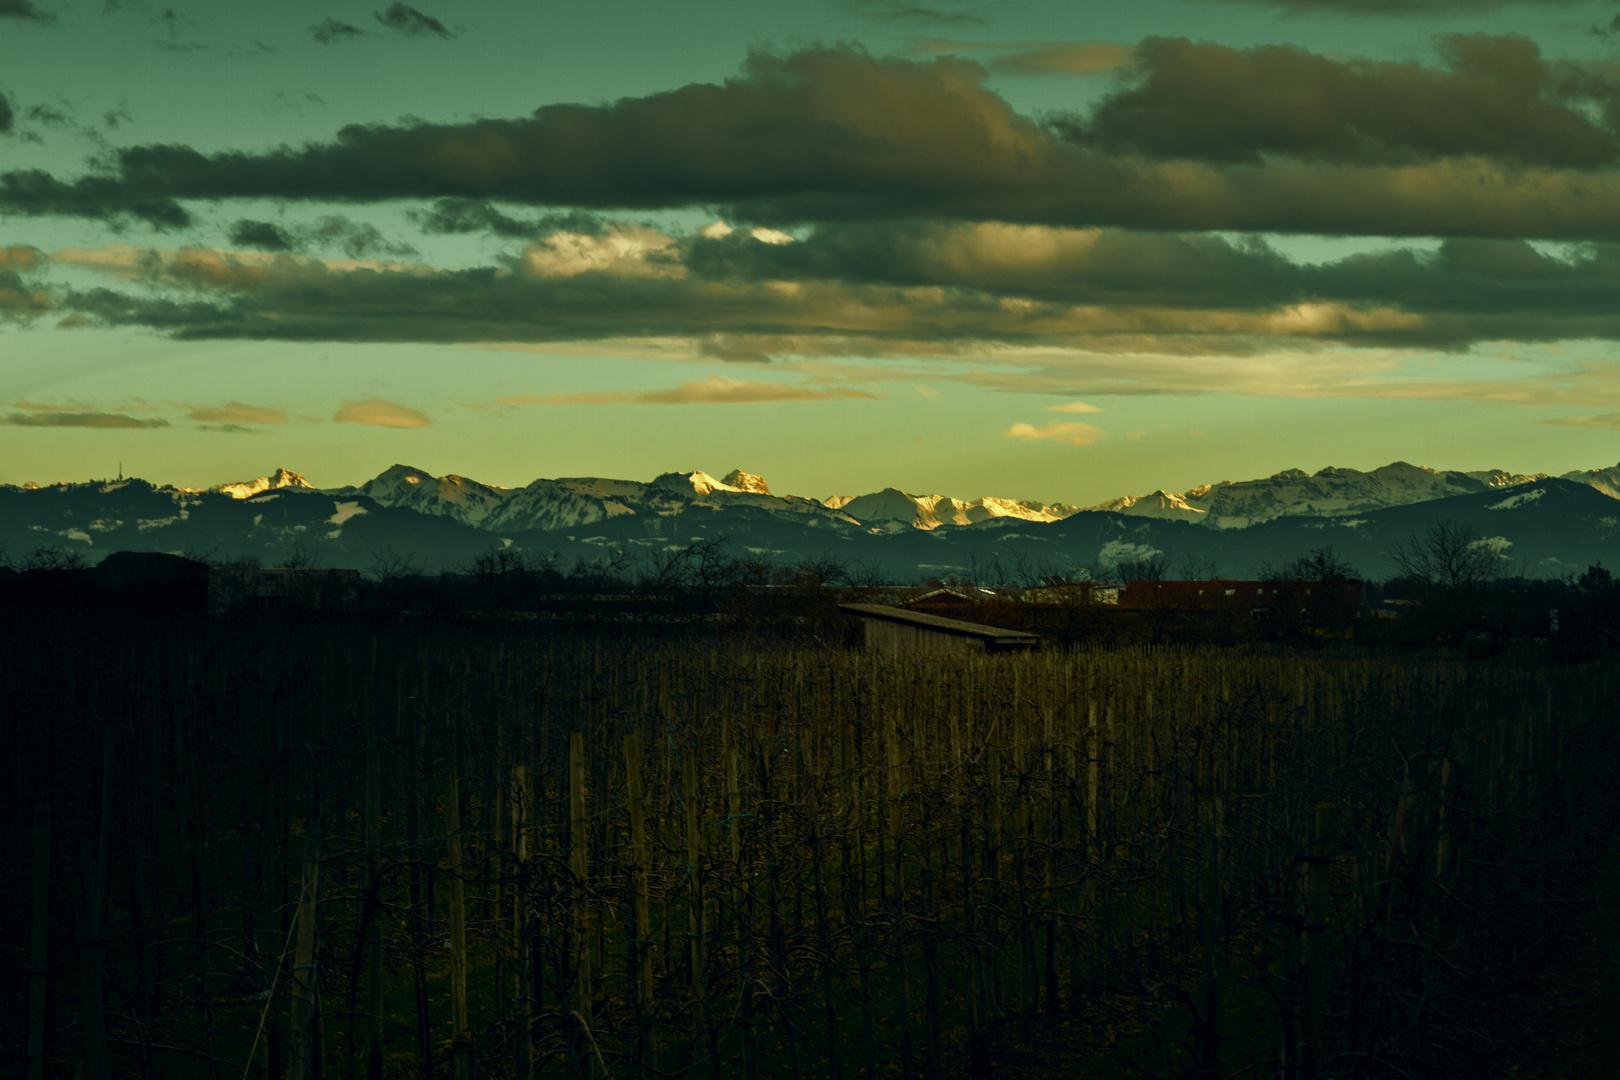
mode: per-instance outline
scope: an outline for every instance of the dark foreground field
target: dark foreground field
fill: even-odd
[[[787,1077],[1490,1076],[1536,1055],[1536,1009],[1594,934],[1593,902],[1617,894],[1605,860],[1616,811],[1620,665],[1553,665],[1529,652],[1486,659],[1205,649],[1044,652],[1029,656],[889,659],[764,642],[660,641],[448,623],[404,627],[300,618],[229,622],[108,617],[6,626],[1,661],[0,1077]]]

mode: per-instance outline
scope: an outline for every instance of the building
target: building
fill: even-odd
[[[839,605],[841,610],[860,619],[863,629],[863,640],[865,649],[881,652],[978,653],[1023,651],[1037,647],[1041,639],[1034,634],[876,604],[847,603]]]
[[[1069,583],[1049,584],[1027,587],[1022,590],[1022,599],[1028,603],[1074,605],[1118,605],[1124,587],[1118,583],[1087,581]]]

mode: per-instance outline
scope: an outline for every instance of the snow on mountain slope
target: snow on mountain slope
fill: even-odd
[[[474,526],[481,526],[512,495],[513,489],[497,488],[457,475],[437,477],[413,467],[396,464],[375,478],[356,487],[333,489],[326,493],[336,496],[364,495],[385,506],[399,506],[425,514],[450,518]]]
[[[722,483],[734,490],[750,492],[765,495],[771,494],[768,486],[763,478],[755,474],[748,473],[735,468],[722,479]]]
[[[1583,483],[1616,499],[1620,499],[1620,463],[1612,467],[1589,470],[1577,470],[1565,474],[1561,478]]]
[[[1030,521],[1047,522],[1061,520],[1079,509],[1065,504],[1050,504],[985,497],[970,502],[938,495],[912,495],[895,488],[887,488],[878,492],[860,496],[832,496],[821,501],[823,506],[843,512],[859,522],[889,531],[910,527],[927,531],[946,526],[964,526],[998,518],[1013,518]]]
[[[1264,479],[1203,485],[1178,495],[1161,491],[1145,496],[1129,496],[1100,504],[1095,509],[1153,518],[1192,520],[1218,529],[1239,529],[1286,516],[1340,517],[1358,515],[1385,508],[1522,485],[1546,478],[1545,474],[1523,475],[1497,470],[1470,472],[1443,471],[1396,462],[1367,472],[1345,468],[1325,468],[1313,475],[1298,469],[1286,470]],[[1620,467],[1616,468],[1613,479],[1620,482]]]
[[[1188,504],[1206,511],[1206,522],[1219,528],[1238,528],[1284,516],[1342,516],[1487,490],[1491,485],[1460,472],[1446,472],[1396,462],[1365,473],[1352,469],[1326,468],[1313,475],[1297,469],[1280,472],[1267,479],[1214,485],[1200,494],[1187,493]]]
[[[806,498],[772,496],[763,478],[734,469],[723,482],[701,471],[663,474],[649,483],[601,478],[538,479],[522,488],[497,488],[459,475],[437,477],[413,466],[395,465],[375,478],[357,486],[333,489],[326,493],[341,498],[366,496],[385,506],[400,507],[450,519],[488,531],[513,532],[537,529],[551,531],[588,525],[624,515],[669,516],[694,506],[718,509],[749,507],[798,520],[808,515],[818,523],[837,527],[857,525],[854,519]]]
[[[266,491],[288,488],[305,489],[314,492],[320,490],[311,485],[303,476],[283,468],[278,468],[272,475],[253,480],[219,485],[211,489],[176,489],[183,491],[213,490],[227,494],[236,499],[246,499]]]
[[[1144,496],[1127,496],[1110,500],[1089,509],[1101,511],[1109,511],[1134,516],[1162,519],[1200,521],[1208,512],[1191,505],[1181,495],[1160,490]]]

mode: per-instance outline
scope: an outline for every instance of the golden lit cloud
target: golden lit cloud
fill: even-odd
[[[1104,411],[1098,407],[1082,402],[1077,401],[1070,403],[1046,407],[1044,411],[1066,413],[1076,413],[1080,414],[1097,413]]]
[[[1103,437],[1104,431],[1091,425],[1077,422],[1060,423],[1056,422],[1039,427],[1023,422],[1014,424],[1005,431],[1004,436],[1029,441],[1052,441],[1077,446],[1091,445]]]
[[[710,375],[703,379],[686,382],[674,387],[656,390],[514,396],[497,398],[498,403],[506,405],[540,405],[647,404],[670,405],[699,404],[743,404],[847,400],[877,400],[880,395],[848,386],[817,387],[732,379],[724,376]]]
[[[394,428],[427,428],[432,424],[426,415],[415,409],[373,398],[360,401],[345,400],[333,417],[334,422]]]
[[[186,419],[207,423],[222,424],[251,424],[266,425],[285,424],[288,418],[282,410],[255,406],[233,401],[221,406],[196,406],[189,409]]]

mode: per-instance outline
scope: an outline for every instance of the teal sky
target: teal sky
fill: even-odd
[[[1367,469],[1399,458],[1432,467],[1562,472],[1620,458],[1620,4],[1367,0],[935,3],[326,3],[167,5],[136,0],[0,0],[0,484],[129,475],[195,487],[288,467],[325,486],[362,481],[396,462],[511,486],[542,476],[648,477],[677,468],[761,472],[776,491],[820,497],[882,488],[1091,504],[1117,495],[1333,465]]]

